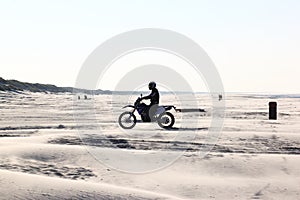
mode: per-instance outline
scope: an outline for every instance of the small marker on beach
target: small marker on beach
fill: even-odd
[[[277,102],[269,102],[269,119],[272,120],[277,120]]]

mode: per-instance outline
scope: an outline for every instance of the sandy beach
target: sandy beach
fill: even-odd
[[[200,94],[197,97],[202,108],[206,109],[207,113],[187,113],[183,115],[191,120],[199,120],[198,127],[181,127],[179,114],[174,113],[178,120],[174,127],[180,127],[180,130],[163,130],[156,124],[146,125],[138,123],[131,134],[122,131],[106,105],[111,103],[109,95],[97,95],[75,104],[72,94],[14,93],[1,93],[0,164],[1,199],[163,199],[300,199],[300,137],[299,133],[300,107],[298,96],[280,96],[232,94],[226,96],[226,112],[223,129],[215,144],[206,144],[210,127],[211,115],[208,95]],[[84,126],[74,121],[74,113],[79,112],[85,117],[84,105],[92,102],[96,105],[95,114],[99,121],[87,121]],[[278,120],[268,120],[268,104],[270,100],[278,102]],[[176,159],[162,166],[156,164],[161,162],[160,158],[152,157],[148,159],[147,155],[156,155],[157,151],[168,158],[176,154]],[[175,140],[179,134],[194,134],[194,138],[186,142]],[[114,107],[121,108],[125,103],[120,96],[120,103]],[[166,105],[171,97],[165,96],[162,100]],[[207,146],[211,147],[209,152],[204,152]],[[152,172],[141,170],[150,168]],[[138,169],[135,162],[140,162]]]

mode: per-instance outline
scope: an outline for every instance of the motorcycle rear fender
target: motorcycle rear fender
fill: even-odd
[[[167,111],[172,109],[173,108],[176,110],[175,106],[171,105],[167,105],[169,106],[161,106],[164,107],[165,110]]]

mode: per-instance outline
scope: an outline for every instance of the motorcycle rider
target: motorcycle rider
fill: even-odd
[[[149,118],[153,121],[153,118],[156,111],[158,107],[160,95],[159,96],[159,92],[156,87],[156,83],[153,81],[151,81],[148,85],[149,90],[151,90],[151,93],[147,96],[140,98],[140,100],[149,99],[150,99],[150,105],[147,106],[146,112]]]

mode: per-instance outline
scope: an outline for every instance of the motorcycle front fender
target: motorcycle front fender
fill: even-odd
[[[128,107],[132,108],[136,108],[132,105],[127,105],[123,107],[123,109]]]

